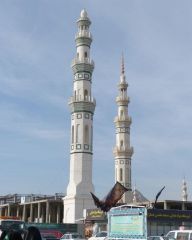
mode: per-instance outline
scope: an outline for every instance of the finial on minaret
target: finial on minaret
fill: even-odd
[[[124,60],[124,56],[122,51],[122,55],[121,68],[121,74],[124,74],[125,73]]]
[[[80,17],[83,18],[87,18],[88,17],[87,13],[85,9],[83,9],[80,14]]]
[[[187,201],[188,196],[187,191],[187,185],[184,177],[182,185],[182,201]]]

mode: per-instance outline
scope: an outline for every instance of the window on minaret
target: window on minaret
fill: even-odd
[[[93,127],[91,125],[91,146],[93,146]]]
[[[120,112],[120,117],[122,118],[124,115],[124,113],[122,109]]]
[[[72,137],[71,135],[72,139],[72,143],[74,143],[74,125],[72,125]]]
[[[75,99],[75,101],[77,96],[76,95],[76,89],[74,92]]]
[[[89,130],[88,125],[86,125],[84,131],[84,143],[88,144],[89,142]]]
[[[76,143],[80,142],[79,141],[79,132],[80,124],[77,124],[76,127]]]
[[[120,168],[120,181],[123,181],[123,170],[124,169]]]
[[[79,58],[79,53],[77,53],[77,58]]]
[[[124,143],[122,139],[120,142],[120,147],[123,147]]]
[[[85,88],[84,93],[84,100],[88,100],[88,92]]]
[[[84,56],[86,59],[88,55],[87,56],[87,52],[86,53],[85,51]]]

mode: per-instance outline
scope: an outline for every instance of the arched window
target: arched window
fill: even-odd
[[[74,125],[72,125],[72,132],[71,135],[72,133],[71,139],[72,137],[72,145],[74,142]]]
[[[84,143],[88,144],[89,142],[89,130],[88,125],[86,125],[84,131]]]
[[[91,146],[93,146],[93,127],[91,125]]]
[[[76,94],[76,89],[74,92],[75,101],[77,97]]]
[[[120,168],[120,181],[123,181],[123,170],[124,169]]]
[[[122,139],[120,142],[120,147],[123,147],[124,143]]]
[[[87,52],[84,52],[84,57],[87,58],[88,56]]]
[[[124,114],[123,110],[120,110],[120,116],[121,118],[125,115]]]
[[[79,53],[77,51],[77,58],[79,58]]]
[[[88,100],[88,92],[85,88],[84,93],[84,100]]]
[[[76,143],[80,142],[79,141],[79,132],[80,124],[77,124],[76,127]]]

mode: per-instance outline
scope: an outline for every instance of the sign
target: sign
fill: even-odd
[[[112,208],[108,214],[108,239],[138,239],[147,239],[147,212],[146,208],[142,207],[135,207],[127,205],[123,205],[125,206],[115,207],[117,208]]]
[[[86,212],[86,220],[95,220],[93,221],[100,220],[104,220],[106,219],[106,215],[102,210],[96,209],[87,209]]]
[[[156,221],[164,221],[183,222],[191,222],[192,220],[192,211],[190,210],[172,210],[154,209],[148,209],[147,214],[148,220],[151,221],[151,220]]]

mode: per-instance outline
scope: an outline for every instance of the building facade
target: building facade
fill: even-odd
[[[9,217],[16,217],[19,219],[29,223],[62,223],[63,217],[63,195],[59,194],[51,195],[25,195],[16,194],[12,195],[0,196],[0,216]]]
[[[78,22],[77,20],[78,30],[75,40],[76,44],[76,55],[72,63],[72,68],[74,76],[73,85],[73,95],[70,99],[69,104],[71,112],[71,132],[70,155],[70,177],[67,189],[67,194],[64,200],[64,223],[74,223],[83,217],[83,210],[86,208],[93,208],[93,201],[89,192],[94,192],[94,187],[92,181],[92,166],[93,144],[93,118],[96,102],[92,95],[91,85],[92,83],[92,74],[94,67],[94,63],[90,56],[90,46],[92,41],[92,37],[89,28],[91,22],[85,10],[82,10]]]
[[[119,93],[117,97],[116,96],[116,101],[118,108],[118,114],[115,118],[114,120],[116,131],[116,146],[115,146],[113,151],[115,159],[115,182],[117,181],[121,183],[123,185],[130,190],[131,190],[132,186],[131,181],[131,158],[133,153],[133,149],[130,145],[130,131],[131,119],[128,114],[128,110],[129,98],[127,94],[128,82],[127,84],[126,79],[124,65],[124,59],[122,55],[121,73],[120,78],[120,80],[118,86]],[[127,196],[131,193],[129,191],[124,194],[122,199],[124,203],[127,203],[128,201],[129,196]]]

